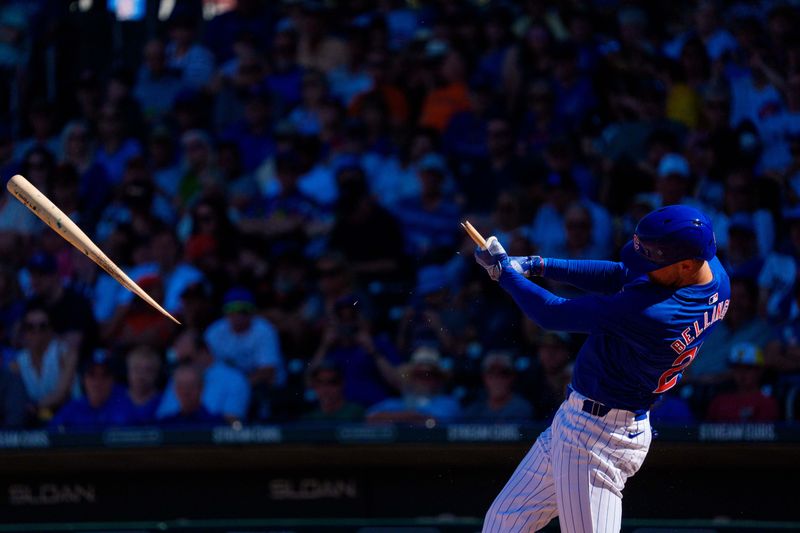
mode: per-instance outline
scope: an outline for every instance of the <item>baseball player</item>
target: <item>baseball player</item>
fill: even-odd
[[[585,333],[589,336],[579,351],[567,397],[556,413],[552,424],[537,440],[488,510],[483,527],[485,533],[528,532],[538,530],[558,515],[562,532],[617,532],[621,526],[621,497],[626,480],[642,466],[652,438],[648,415],[649,406],[662,394],[676,385],[716,323],[724,318],[730,303],[729,278],[716,256],[716,243],[709,217],[692,207],[676,205],[654,210],[639,221],[631,241],[621,250],[622,262],[565,260],[537,257],[508,257],[495,237],[488,238],[486,250],[476,250],[476,260],[507,291],[528,317],[545,329]],[[593,294],[573,299],[562,299],[528,280],[534,275],[572,284]]]

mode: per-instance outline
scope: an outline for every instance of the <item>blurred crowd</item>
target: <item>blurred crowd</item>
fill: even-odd
[[[178,327],[123,288],[7,194],[0,195],[0,397],[3,427],[93,428],[111,425],[160,424],[168,427],[248,423],[394,422],[426,425],[466,421],[547,421],[563,398],[581,336],[541,331],[472,261],[473,246],[458,224],[467,218],[486,236],[495,234],[510,254],[614,260],[643,213],[678,202],[702,208],[713,218],[720,257],[732,277],[732,306],[681,381],[652,408],[654,423],[793,421],[797,418],[800,384],[800,49],[798,1],[660,2],[605,0],[467,2],[444,0],[230,2],[232,9],[204,19],[202,1],[177,1],[165,18],[122,23],[98,0],[91,2],[6,1],[0,7],[0,163],[4,181],[20,172],[55,202],[124,270],[183,324]],[[575,288],[539,280],[561,296],[579,296]]]

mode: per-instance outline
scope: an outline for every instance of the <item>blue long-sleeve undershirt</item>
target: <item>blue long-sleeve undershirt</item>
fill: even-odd
[[[587,296],[571,299],[562,298],[552,293],[532,282],[511,268],[504,268],[498,281],[501,287],[509,293],[517,304],[528,317],[544,329],[588,333],[597,327],[599,320],[602,316],[603,302],[604,298],[596,296]]]
[[[596,260],[573,260],[549,258],[543,258],[544,264],[543,277],[556,281],[570,284],[585,291],[604,294],[613,294],[617,292],[627,283],[635,279],[636,275],[630,272],[622,263],[616,262]]]

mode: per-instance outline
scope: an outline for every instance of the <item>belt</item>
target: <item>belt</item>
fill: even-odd
[[[581,410],[594,416],[603,417],[609,413],[613,408],[587,398],[583,402]],[[638,410],[636,411],[631,411],[635,416],[635,420],[642,420],[647,418],[647,410]],[[568,386],[566,398],[568,399],[572,392],[575,392],[571,386]]]

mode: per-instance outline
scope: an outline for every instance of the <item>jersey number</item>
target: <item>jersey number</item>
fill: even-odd
[[[696,346],[680,355],[673,363],[671,367],[661,375],[658,382],[658,387],[652,392],[656,394],[664,393],[676,385],[683,371],[691,364],[697,353],[699,346]]]

